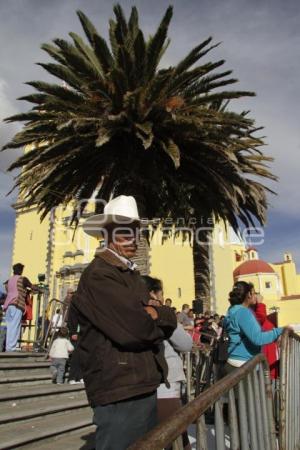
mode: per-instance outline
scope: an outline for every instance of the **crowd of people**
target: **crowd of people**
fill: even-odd
[[[59,385],[65,383],[65,377],[66,369],[68,369],[68,379],[70,384],[76,384],[83,383],[83,380],[79,362],[78,353],[74,351],[76,349],[80,328],[77,316],[74,311],[69,309],[71,299],[74,293],[74,289],[68,289],[62,308],[56,308],[52,314],[51,309],[46,311],[45,320],[45,332],[47,332],[48,340],[51,344],[49,351],[49,357],[51,361],[50,369],[53,377],[53,382]],[[0,292],[0,352],[12,352],[21,350],[20,341],[22,333],[21,328],[28,318],[28,305],[32,308],[32,294],[37,292],[38,286],[31,283],[28,278],[23,276],[24,264],[18,263],[13,266],[13,275],[4,284],[6,292]],[[41,317],[39,317],[39,324],[41,321]]]
[[[50,325],[55,336],[50,349],[52,380],[59,385],[64,382],[66,366],[70,356],[69,383],[84,382],[88,398],[94,413],[94,422],[97,426],[96,437],[96,450],[122,450],[143,436],[159,422],[165,420],[182,406],[182,385],[186,379],[180,352],[190,351],[193,346],[216,345],[225,332],[228,336],[228,356],[224,365],[224,373],[230,373],[263,350],[269,360],[272,377],[278,377],[278,348],[276,342],[284,328],[277,328],[269,321],[262,297],[256,293],[252,284],[241,281],[235,283],[229,295],[229,308],[225,317],[208,311],[200,314],[185,303],[178,312],[169,298],[164,299],[162,280],[147,276],[141,277],[132,260],[137,250],[140,223],[136,203],[132,197],[120,196],[110,201],[104,209],[104,213],[88,219],[84,225],[85,232],[99,239],[104,228],[107,241],[96,251],[95,257],[82,274],[77,290],[69,296],[63,321],[61,309],[57,309]],[[35,289],[28,279],[22,276],[23,266],[19,263],[13,267],[14,273],[7,283],[7,293],[2,309],[6,316],[6,351],[15,351],[20,333],[20,323],[25,307],[27,289]],[[190,450],[188,435],[184,431],[183,440],[185,450]],[[122,219],[126,219],[126,226],[119,226]]]

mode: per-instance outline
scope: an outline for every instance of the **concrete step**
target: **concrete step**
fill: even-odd
[[[20,351],[16,351],[18,352],[0,352],[0,363],[5,362],[9,362],[28,361],[38,361],[45,360],[46,356],[46,353],[30,352]]]
[[[53,439],[59,440],[55,448],[65,448],[64,445],[68,445],[70,449],[83,448],[90,450],[94,445],[82,447],[85,441],[81,439],[87,434],[91,434],[94,429],[92,425],[92,411],[88,404],[84,384],[70,385],[66,382],[62,385],[53,384],[51,373],[49,369],[51,362],[45,359],[45,354],[24,352],[0,353],[0,449],[30,448],[34,445],[37,450],[43,444],[47,448],[53,448]]]
[[[21,373],[18,375],[6,375],[0,374],[0,392],[4,386],[9,389],[18,386],[31,385],[35,384],[48,383],[52,383],[52,377],[49,369],[41,373],[32,373],[28,370],[27,375]]]
[[[25,398],[3,401],[0,402],[0,422],[1,420],[1,413],[5,414],[7,410],[8,411],[14,411],[16,407],[19,409],[26,410],[32,406],[30,405],[34,405],[34,407],[42,402],[46,404],[56,399],[56,400],[60,402],[71,399],[87,399],[86,394],[84,390],[80,391],[60,392],[60,388],[64,386],[58,385],[56,391],[57,392],[50,395],[42,395],[30,398]]]
[[[0,403],[0,425],[20,421],[27,421],[32,418],[45,416],[47,415],[70,411],[76,409],[88,406],[88,403],[86,395],[84,391],[77,392],[60,393],[60,385],[56,386],[57,392],[56,396],[50,398],[44,397],[39,398],[26,404],[17,401]],[[19,426],[19,424],[15,426]]]
[[[18,424],[14,423],[5,424],[0,426],[0,449],[15,449],[30,443],[55,436],[92,425],[92,410],[88,407],[83,407],[78,410],[72,411],[68,411],[67,414],[46,415],[46,416],[31,419],[30,422],[23,422]],[[60,448],[55,446],[51,448]],[[39,445],[37,448],[41,448]]]
[[[49,373],[50,362],[23,362],[19,362],[9,363],[10,362],[0,363],[0,377],[5,376],[7,377],[15,375],[26,375],[30,372],[31,373]]]
[[[46,355],[46,352],[34,352],[30,351],[20,350],[21,351],[7,352],[0,352],[0,359],[3,358],[23,358],[38,357],[42,357]]]
[[[23,400],[33,400],[33,401],[37,398],[41,397],[57,395],[59,386],[59,391],[60,394],[67,393],[75,393],[85,391],[83,384],[71,385],[65,383],[62,385],[58,386],[52,383],[50,384],[46,384],[30,386],[21,386],[7,389],[5,385],[0,388],[0,408],[2,402],[6,402],[16,400],[19,402]]]
[[[34,369],[46,367],[48,368],[51,364],[51,362],[49,361],[22,361],[12,362],[8,361],[4,362],[0,361],[0,371],[13,370],[21,370]]]
[[[70,432],[59,436],[46,439],[37,442],[24,445],[19,447],[20,450],[61,450],[95,450],[95,426],[88,426],[75,431]]]

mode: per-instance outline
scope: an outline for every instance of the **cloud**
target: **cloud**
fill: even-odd
[[[17,191],[7,197],[7,193],[10,191],[14,184],[14,174],[6,172],[8,167],[17,156],[21,154],[21,151],[6,151],[0,153],[0,204],[1,236],[3,225],[4,217],[11,212],[11,205],[16,199]],[[18,125],[7,125],[2,122],[4,118],[17,113],[17,109],[7,95],[7,82],[1,79],[0,80],[0,148],[11,139],[14,134],[18,131],[19,127]],[[2,254],[2,247],[1,249],[1,256]]]
[[[258,248],[259,253],[261,258],[271,262],[277,262],[283,260],[283,256],[285,252],[291,252],[300,273],[300,235],[299,231],[300,227],[300,216],[283,214],[278,210],[272,210],[269,215],[269,224],[265,227],[264,234],[264,244]]]
[[[299,115],[300,94],[298,76],[300,69],[300,35],[299,31],[300,3],[287,1],[283,9],[281,2],[275,1],[250,2],[229,0],[225,2],[211,2],[209,7],[207,1],[203,3],[201,27],[195,27],[201,13],[196,11],[196,2],[190,2],[185,15],[192,14],[189,27],[187,21],[180,26],[187,31],[180,38],[180,47],[186,51],[191,44],[191,35],[195,40],[200,28],[201,38],[213,34],[216,40],[222,40],[222,45],[210,55],[226,59],[226,66],[234,69],[234,75],[241,80],[235,87],[257,91],[257,97],[231,103],[238,109],[251,109],[251,116],[255,118],[258,125],[266,126],[263,132],[266,136],[267,147],[263,150],[276,159],[271,166],[273,172],[279,176],[279,183],[268,183],[278,194],[277,198],[270,195],[269,199],[274,209],[284,214],[299,217],[299,209],[294,206],[300,204],[299,176],[300,160]]]
[[[10,229],[6,231],[1,231],[0,236],[0,245],[1,251],[0,266],[0,290],[2,289],[3,291],[3,287],[1,284],[2,283],[8,278],[10,274],[11,264],[11,250],[13,242],[13,236]]]
[[[20,125],[16,124],[7,124],[3,122],[3,118],[4,119],[19,112],[19,111],[13,102],[9,97],[8,90],[8,82],[0,78],[0,148],[10,140],[16,132],[20,129]],[[2,172],[6,170],[9,165],[15,158],[16,152],[5,151],[0,153],[0,169]]]

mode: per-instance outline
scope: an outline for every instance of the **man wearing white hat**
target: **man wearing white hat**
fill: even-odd
[[[104,247],[97,251],[95,257],[83,273],[72,304],[78,315],[81,332],[78,346],[82,371],[89,400],[94,410],[94,422],[97,426],[96,439],[96,450],[124,450],[156,425],[156,389],[165,377],[166,366],[161,350],[160,343],[171,335],[177,324],[175,315],[169,307],[156,308],[148,306],[149,294],[131,258],[136,254],[140,221],[135,198],[128,196],[120,196],[110,201],[104,208],[104,213],[89,218],[84,225],[85,232],[95,237],[104,239]]]

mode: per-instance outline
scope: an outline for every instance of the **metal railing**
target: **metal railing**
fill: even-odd
[[[186,352],[181,354],[186,375],[186,397],[189,402],[210,386],[211,383],[215,381],[212,356],[213,346],[205,344],[200,345],[202,346],[194,346],[191,352]]]
[[[281,338],[280,351],[280,394],[279,398],[280,402],[279,439],[280,450],[295,450],[300,448],[300,337],[292,331],[285,330]]]
[[[173,445],[173,449],[183,450],[182,435],[193,423],[196,429],[196,450],[206,450],[213,447],[217,450],[226,450],[226,441],[230,440],[230,449],[235,450],[250,450],[276,450],[276,434],[273,410],[272,391],[268,365],[264,355],[260,354],[214,384],[185,406],[178,411],[170,418],[156,427],[144,437],[129,447],[130,450],[161,450]],[[209,429],[205,422],[205,413],[213,409],[214,417],[214,445],[208,448],[208,437]],[[226,408],[229,413],[226,418]]]
[[[28,347],[33,347],[34,351],[40,352],[44,352],[51,346],[56,332],[60,327],[59,322],[61,321],[61,326],[66,326],[68,311],[69,307],[69,303],[57,299],[53,299],[43,305],[42,309],[41,295],[38,299],[37,305],[35,309],[35,320],[32,320],[25,324],[22,324],[22,335],[28,330],[26,340],[22,336],[19,341],[22,344],[27,344]],[[58,308],[61,310],[61,320],[58,315],[55,322],[54,317],[55,313]]]
[[[23,344],[23,348],[31,349],[32,348],[37,351],[42,350],[41,342],[45,328],[45,312],[48,302],[49,291],[48,286],[43,283],[39,283],[32,286],[32,289],[30,293],[33,297],[32,307],[34,311],[34,316],[29,320],[27,319],[25,323],[22,323],[22,329],[21,336],[18,343]],[[25,339],[24,334],[26,337]]]
[[[56,331],[60,328],[59,323],[60,321],[62,326],[66,325],[69,307],[69,303],[56,299],[52,299],[48,304],[45,314],[44,326],[42,336],[41,344],[43,349],[48,349],[47,355],[54,339]],[[61,309],[61,314],[57,316],[55,320],[54,319],[55,314],[59,306],[60,311]]]

